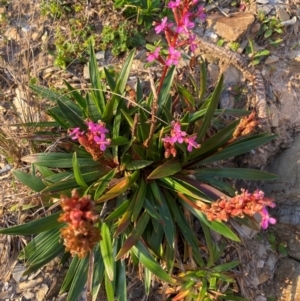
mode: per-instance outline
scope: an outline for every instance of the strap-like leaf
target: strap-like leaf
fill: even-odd
[[[111,238],[112,238],[108,225],[104,222],[101,226],[101,235],[102,239],[100,241],[100,248],[105,268],[105,270],[110,281],[114,281],[114,272],[115,266],[114,268],[115,263],[113,257],[112,242]]]
[[[146,178],[151,180],[155,179],[162,178],[173,175],[178,172],[181,171],[182,167],[180,163],[179,163],[177,159],[173,158],[173,159],[168,160],[162,164],[152,171],[152,173]]]
[[[0,229],[0,233],[2,234],[11,235],[30,235],[40,233],[60,226],[62,224],[57,221],[57,220],[60,214],[59,212],[51,215],[28,223],[15,226],[8,228],[4,228]]]
[[[138,241],[136,245],[132,249],[132,250],[135,255],[144,266],[160,279],[168,283],[172,284],[176,284],[176,280],[174,279],[163,270],[160,264],[157,263],[145,247],[141,241]]]
[[[126,191],[128,189],[135,183],[139,176],[139,170],[135,171],[130,175],[126,177],[122,180],[116,185],[98,199],[95,201],[100,202],[101,202],[109,200],[114,198]]]
[[[264,171],[252,169],[242,168],[210,168],[208,169],[204,169],[196,170],[194,174],[196,176],[211,177],[232,178],[236,179],[253,180],[274,180],[278,177],[274,174],[269,173]]]
[[[84,188],[87,188],[88,186],[84,180],[84,179],[80,170],[78,161],[76,152],[74,152],[72,161],[73,167],[74,176],[76,181],[78,185]]]

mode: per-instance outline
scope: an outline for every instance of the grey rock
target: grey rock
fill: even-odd
[[[27,268],[23,265],[16,265],[13,270],[12,275],[13,279],[18,283],[22,278],[22,275],[26,269]],[[24,280],[28,277],[26,276],[22,279]]]
[[[274,278],[275,283],[274,287],[276,296],[278,301],[295,301],[300,300],[300,288],[299,283],[300,267],[300,263],[294,260],[290,259],[282,259],[279,263],[277,267],[277,271]]]
[[[95,53],[96,60],[104,60],[105,58],[105,51],[97,51],[99,52]]]

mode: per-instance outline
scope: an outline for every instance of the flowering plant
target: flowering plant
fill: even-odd
[[[50,213],[33,222],[5,229],[0,229],[0,233],[15,235],[38,234],[25,248],[19,257],[26,260],[28,267],[25,274],[33,272],[57,256],[71,259],[70,269],[61,288],[61,292],[69,291],[67,300],[75,300],[86,284],[88,295],[95,301],[101,285],[104,281],[108,300],[126,300],[127,288],[126,273],[132,268],[137,269],[142,267],[146,294],[150,294],[152,275],[170,285],[169,295],[173,295],[173,300],[180,300],[187,296],[191,299],[208,300],[234,299],[232,285],[234,278],[225,272],[236,266],[239,262],[220,263],[222,249],[217,242],[213,245],[210,229],[232,240],[239,241],[230,224],[225,222],[233,219],[259,228],[253,216],[256,212],[262,216],[261,226],[265,228],[276,221],[268,215],[266,207],[275,205],[261,191],[237,193],[223,178],[232,178],[248,180],[270,180],[276,177],[263,171],[239,168],[225,168],[223,161],[245,153],[275,138],[270,134],[253,134],[257,121],[254,114],[241,110],[218,110],[217,106],[222,89],[222,76],[211,94],[199,106],[194,99],[198,96],[179,88],[173,97],[170,92],[173,86],[178,45],[173,44],[164,63],[165,73],[156,85],[150,74],[151,94],[144,95],[138,78],[134,100],[127,98],[125,89],[135,51],[130,52],[120,72],[115,78],[105,69],[106,81],[101,80],[92,46],[89,64],[92,90],[80,93],[66,83],[69,93],[63,95],[40,86],[32,86],[33,91],[55,103],[46,112],[55,120],[45,124],[40,122],[40,127],[61,127],[68,137],[63,137],[48,147],[53,152],[32,154],[24,157],[23,161],[31,165],[39,174],[28,174],[19,170],[14,171],[16,178],[37,192]],[[185,9],[180,0],[169,2],[171,10]],[[181,15],[183,28],[190,28],[189,12]],[[52,211],[53,200],[59,202],[62,212]],[[201,226],[201,231],[195,234],[194,225],[196,219]],[[216,124],[218,129],[214,134],[208,134]],[[159,25],[168,30],[167,20]],[[151,55],[159,61],[158,50]],[[204,81],[199,91],[206,91]],[[175,102],[176,97],[182,97],[183,102]],[[203,237],[200,244],[199,235]],[[201,71],[205,72],[204,64]]]

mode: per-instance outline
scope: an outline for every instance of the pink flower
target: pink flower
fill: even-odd
[[[80,128],[78,127],[74,128],[69,134],[71,136],[75,136],[70,138],[73,140],[77,139],[84,134],[84,131],[80,132]]]
[[[172,64],[177,65],[179,60],[181,56],[181,55],[180,51],[176,50],[175,48],[171,46],[168,51],[169,51],[169,55],[167,60],[166,63],[167,66],[171,66]]]
[[[171,1],[169,2],[167,7],[171,9],[175,9],[175,8],[179,7],[180,3],[181,0],[174,0],[176,1]]]
[[[192,152],[193,147],[195,148],[199,148],[200,146],[200,144],[199,144],[195,141],[197,137],[196,136],[196,135],[193,136],[185,138],[185,141],[188,145],[187,150],[190,152]]]
[[[107,139],[105,136],[105,134],[101,134],[99,138],[99,136],[94,136],[94,140],[98,145],[99,143],[101,151],[105,151],[106,150],[106,146],[110,145],[110,139]]]
[[[197,16],[198,17],[199,17],[202,22],[205,22],[206,18],[206,14],[203,12],[205,11],[204,6],[200,6],[196,14]]]
[[[264,193],[264,192],[260,190],[256,190],[253,194],[253,195],[256,199],[257,200],[263,199],[265,194]]]
[[[195,51],[197,47],[197,43],[195,42],[196,36],[196,34],[195,33],[191,33],[189,36],[189,43],[190,49],[192,52],[196,52]]]
[[[267,209],[264,207],[260,213],[262,217],[262,219],[261,224],[260,224],[263,229],[267,229],[268,225],[270,224],[274,224],[276,223],[276,219],[269,216]]]
[[[158,58],[159,56],[159,54],[161,47],[157,47],[154,51],[154,52],[149,54],[147,58],[148,61],[151,62]]]
[[[192,5],[194,5],[198,3],[200,1],[198,0],[192,0]]]
[[[158,34],[163,31],[166,30],[167,26],[168,27],[167,21],[168,21],[167,17],[165,17],[163,18],[161,23],[155,27],[156,34]]]
[[[109,132],[108,129],[106,129],[104,125],[100,123],[89,122],[85,123],[87,124],[90,131],[94,134],[104,134]]]

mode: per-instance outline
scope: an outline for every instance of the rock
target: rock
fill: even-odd
[[[97,51],[99,52],[95,53],[96,60],[104,60],[105,58],[105,51]]]
[[[22,276],[22,275],[26,269],[27,268],[23,265],[19,265],[19,264],[15,266],[13,270],[12,275],[13,279],[18,283],[21,280]],[[23,280],[24,280],[28,277],[26,275]]]
[[[4,32],[4,36],[9,40],[14,40],[18,42],[20,40],[20,36],[16,27],[10,26],[12,27],[10,27]]]
[[[274,55],[269,56],[265,61],[265,64],[271,64],[277,62],[279,59],[279,57]]]
[[[28,300],[33,300],[35,296],[34,293],[33,293],[29,291],[25,291],[27,292],[23,292],[23,294],[22,294],[25,299]]]
[[[212,64],[208,64],[207,70],[208,69],[209,76],[213,83],[216,83],[217,82],[220,75],[220,69],[218,65],[211,63]]]
[[[36,297],[37,301],[41,301],[45,300],[45,297],[49,289],[49,287],[45,284],[43,283],[36,293]]]
[[[255,20],[254,15],[249,13],[235,13],[229,18],[225,17],[219,14],[214,14],[207,17],[207,24],[209,29],[213,29],[218,35],[225,39],[229,41],[236,41],[240,39],[248,30]]]
[[[267,265],[270,271],[274,271],[276,263],[278,262],[278,256],[277,256],[273,253],[271,253],[271,255],[270,253],[266,263],[266,267]]]
[[[258,268],[263,268],[264,266],[264,261],[262,260],[258,260],[257,265]]]
[[[269,117],[271,120],[271,126],[274,127],[278,127],[279,125],[279,109],[273,104],[272,103],[269,107]]]
[[[259,296],[254,300],[257,301],[267,301],[267,298],[263,296]]]
[[[282,259],[279,263],[277,267],[277,271],[274,278],[275,285],[274,286],[276,296],[278,301],[295,301],[300,300],[300,285],[299,287],[300,279],[300,263],[294,260],[290,259]]]
[[[83,75],[84,79],[85,79],[89,80],[90,78],[89,68],[89,64],[88,63],[84,65],[83,71]]]
[[[259,7],[260,12],[261,11],[266,15],[267,15],[273,10],[274,6],[272,5],[263,5]]]
[[[290,16],[285,9],[281,8],[282,7],[278,7],[277,6],[276,11],[278,17],[281,21],[285,21],[290,20]]]
[[[34,287],[43,282],[43,277],[39,277],[39,278],[28,281],[24,281],[20,283],[19,284],[18,288],[20,291],[28,289]]]
[[[234,107],[235,100],[233,95],[229,92],[228,91],[224,91],[221,95],[219,103],[221,109],[233,109]]]

